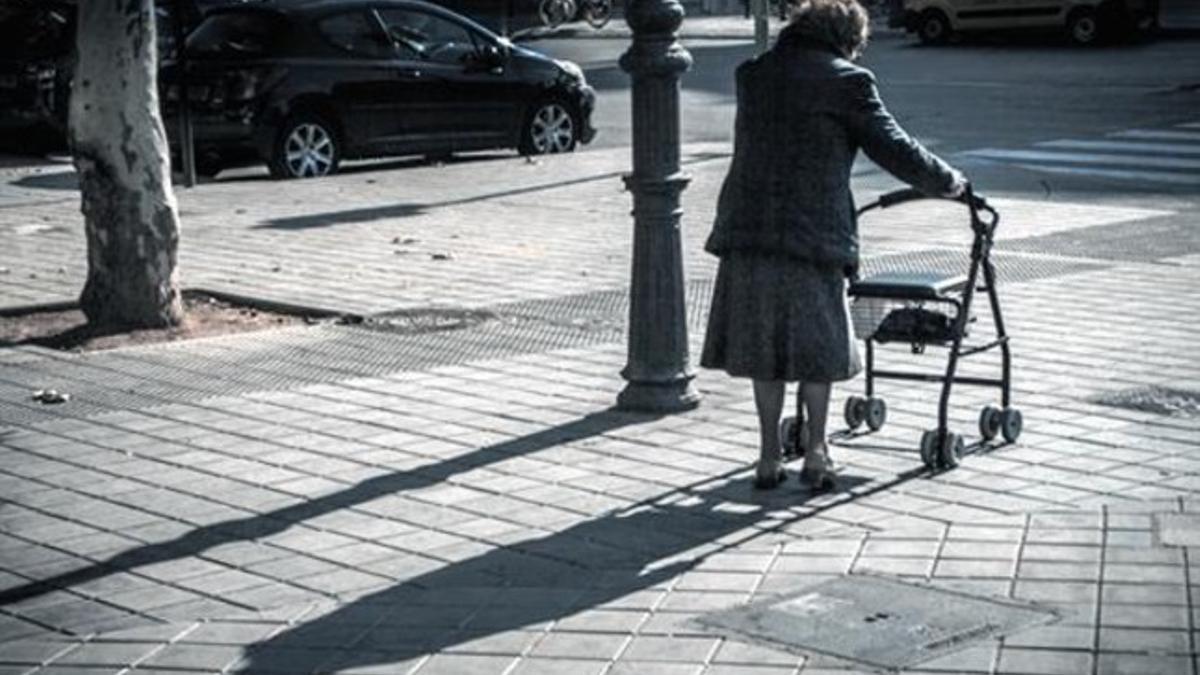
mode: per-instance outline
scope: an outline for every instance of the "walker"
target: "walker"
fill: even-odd
[[[887,421],[887,404],[874,395],[875,379],[942,383],[937,428],[923,432],[920,442],[920,456],[926,468],[933,470],[953,469],[967,452],[964,437],[947,428],[947,415],[953,384],[1000,388],[1000,407],[988,404],[979,412],[978,430],[984,441],[991,441],[1001,434],[1006,442],[1015,443],[1023,428],[1023,416],[1011,403],[1011,354],[996,288],[996,270],[990,256],[1000,218],[998,212],[969,188],[959,200],[968,207],[974,237],[967,274],[921,273],[883,273],[852,280],[847,293],[855,301],[856,325],[863,311],[876,314],[862,320],[873,328],[859,336],[865,341],[865,397],[849,396],[844,407],[845,422],[852,433],[865,423],[870,432],[878,431]],[[909,343],[914,354],[922,354],[928,346],[949,348],[944,375],[876,369],[874,344]],[[987,292],[995,328],[994,340],[975,345],[963,345],[972,318],[971,309],[976,290]],[[807,434],[801,396],[797,392],[796,416],[782,420],[780,430],[785,457],[802,457]],[[1001,371],[999,379],[960,376],[956,373],[959,360],[997,348],[1001,349]],[[928,197],[917,189],[907,188],[885,194],[857,211],[857,215]]]

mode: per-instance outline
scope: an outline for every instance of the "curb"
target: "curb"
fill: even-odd
[[[74,309],[78,309],[79,305],[78,301],[58,301],[54,302],[38,303],[26,305],[17,305],[0,307],[0,318],[7,318],[16,317],[28,314],[68,311]]]
[[[264,311],[310,317],[320,319],[343,319],[354,321],[364,319],[363,315],[324,307],[279,301],[201,287],[188,287],[182,291],[182,295],[201,295],[232,304],[236,304]]]
[[[329,308],[278,301],[201,287],[187,287],[181,290],[181,296],[205,296],[224,302],[264,311],[323,319],[346,319],[352,321],[364,319],[363,315]],[[78,300],[71,300],[0,307],[0,318],[10,318],[30,314],[74,310],[80,307]]]
[[[632,40],[632,31],[625,27],[616,27],[600,29],[591,29],[585,26],[565,25],[554,29],[544,28],[531,28],[514,34],[509,38],[514,42],[523,43],[554,39],[599,40]],[[728,30],[710,29],[689,30],[686,17],[681,31],[676,37],[681,40],[725,40],[754,41],[753,23]],[[871,38],[876,39],[888,37],[902,37],[907,33],[903,29],[891,28],[882,23],[871,25]],[[779,22],[773,22],[770,29],[771,37],[775,37],[782,26]]]

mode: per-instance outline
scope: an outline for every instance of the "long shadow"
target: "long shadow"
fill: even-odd
[[[254,229],[301,230],[335,226],[344,224],[363,223],[392,218],[411,217],[422,213],[427,210],[423,204],[396,204],[392,205],[304,215],[269,219],[255,226]]]
[[[0,606],[31,599],[58,589],[68,588],[121,572],[128,572],[144,566],[196,556],[220,545],[269,537],[306,520],[386,496],[434,486],[456,476],[512,458],[530,454],[561,444],[603,434],[623,427],[653,420],[653,416],[605,410],[565,424],[512,440],[481,448],[465,456],[433,463],[410,471],[391,473],[365,480],[348,489],[265,513],[229,520],[195,529],[172,540],[128,550],[87,567],[0,591]]]
[[[78,176],[72,171],[58,171],[54,172],[41,173],[24,176],[13,182],[14,185],[25,188],[36,189],[71,191],[77,191],[79,187]]]
[[[462,198],[422,204],[402,204],[311,214],[301,216],[269,219],[261,222],[253,229],[277,229],[294,230],[370,221],[394,217],[401,217],[415,215],[434,209],[486,201],[494,199],[538,192],[564,187],[620,177],[623,172],[608,172],[574,179],[559,181],[488,193]]]
[[[714,487],[703,491],[677,490],[653,500],[582,523],[547,536],[496,549],[361,597],[327,614],[250,646],[235,672],[327,672],[399,662],[475,640],[561,619],[664,583],[695,568],[705,559],[833,508],[891,488],[925,473],[916,469],[887,481],[864,485],[866,481],[843,476],[840,494],[821,496],[821,504],[764,525],[765,516],[806,504],[812,497],[789,483],[772,493],[755,493],[746,478],[730,479],[739,470],[710,480]],[[314,650],[326,650],[323,662]]]
[[[435,209],[488,201],[495,199],[542,192],[571,186],[619,178],[626,172],[615,171],[596,174],[570,179],[543,183],[437,202],[389,205],[303,215],[265,220],[254,226],[254,229],[300,230],[344,224],[358,223],[390,218],[411,216]],[[729,156],[724,153],[702,152],[689,155],[681,161],[681,166],[717,160]]]

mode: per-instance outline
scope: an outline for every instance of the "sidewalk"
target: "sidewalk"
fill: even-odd
[[[754,21],[739,14],[731,15],[687,15],[681,25],[678,34],[679,39],[688,40],[715,39],[754,40]],[[595,29],[582,22],[565,25],[555,29],[532,29],[518,34],[517,40],[534,40],[550,38],[607,39],[630,40],[633,34],[622,17],[616,17],[600,29]],[[872,23],[872,36],[876,38],[887,36],[902,36],[904,31],[887,27],[884,19],[874,19]],[[773,38],[785,24],[775,14],[769,17],[770,34]]]
[[[688,14],[679,28],[679,39],[686,40],[719,39],[754,40],[754,21],[739,14],[711,15],[698,15]],[[622,17],[617,16],[602,28],[594,29],[581,22],[565,25],[555,30],[535,29],[523,32],[518,36],[518,40],[536,40],[551,37],[589,39],[630,39],[632,34]],[[1191,33],[1200,29],[1200,6],[1189,0],[1162,0],[1161,25],[1170,34],[1181,32]],[[871,29],[872,39],[902,38],[906,35],[903,29],[892,28],[887,25],[887,16],[872,16]],[[784,24],[773,13],[769,18],[772,39]]]
[[[531,164],[512,157],[387,171],[372,167],[313,182],[220,181],[182,192],[184,284],[351,313],[441,308],[487,308],[493,319],[463,330],[423,333],[325,325],[78,356],[22,347],[0,354],[0,674],[219,672],[737,674],[865,672],[856,662],[749,643],[694,622],[702,615],[844,575],[874,573],[981,596],[1034,602],[1061,615],[1055,624],[997,639],[976,627],[951,637],[955,649],[905,672],[1036,673],[1197,673],[1197,588],[1194,546],[1200,514],[1200,418],[1194,397],[1200,389],[1199,252],[1185,239],[1136,250],[1111,245],[1122,236],[1173,237],[1190,215],[1163,209],[1000,197],[1002,298],[1016,345],[1016,399],[1026,416],[1020,443],[986,449],[952,472],[920,472],[915,442],[933,423],[936,393],[921,387],[884,386],[890,419],[876,435],[838,434],[833,452],[845,469],[842,492],[813,498],[793,481],[771,494],[750,490],[757,434],[747,383],[705,370],[697,379],[705,403],[691,413],[657,418],[612,411],[624,360],[622,328],[631,226],[619,176],[629,161],[625,150],[580,153]],[[78,203],[67,173],[49,171],[9,175],[0,191],[0,307],[70,299],[83,275]],[[965,228],[952,204],[900,211],[865,228],[871,269],[930,269],[962,264]],[[693,180],[684,202],[693,354],[699,350],[714,264],[700,249],[728,150],[715,144],[684,149]],[[986,393],[960,389],[952,407],[953,427],[971,438]],[[64,406],[40,406],[28,394],[46,386],[74,394]],[[891,185],[865,169],[855,179],[860,198]],[[891,363],[918,363],[907,350],[887,351]],[[968,362],[968,373],[990,374],[993,361]],[[861,385],[838,387],[836,405]]]

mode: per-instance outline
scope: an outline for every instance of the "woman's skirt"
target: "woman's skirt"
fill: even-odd
[[[829,382],[851,379],[862,369],[846,297],[846,280],[840,268],[820,266],[786,257],[747,252],[733,252],[723,257],[719,265],[701,360],[702,367],[724,370],[734,376],[766,380]]]

